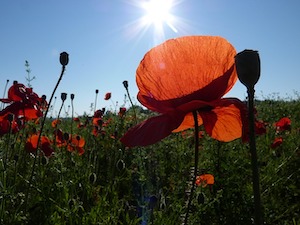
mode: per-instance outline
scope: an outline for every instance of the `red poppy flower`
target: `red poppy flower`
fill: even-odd
[[[61,120],[60,119],[56,119],[52,121],[51,125],[54,129],[55,127],[56,129],[57,125],[61,124]]]
[[[276,137],[271,145],[271,148],[275,149],[276,148],[280,146],[283,142],[283,138],[281,137],[277,137],[277,139]]]
[[[42,116],[42,110],[45,104],[45,98],[40,98],[37,94],[32,91],[32,88],[29,88],[22,84],[17,82],[18,81],[14,81],[13,85],[9,88],[8,93],[8,98],[4,98],[0,99],[1,102],[10,104],[4,109],[0,112],[0,116],[3,116],[8,113],[12,113],[14,114],[16,118],[23,118],[26,120],[36,119]]]
[[[123,117],[124,116],[126,112],[126,108],[124,107],[120,107],[118,115],[121,117]]]
[[[281,131],[290,130],[291,128],[291,121],[288,117],[284,117],[282,118],[278,121],[275,124],[275,128],[276,126],[277,131]]]
[[[108,100],[111,98],[111,93],[109,92],[105,94],[105,98],[103,99]]]
[[[199,176],[197,176],[196,181],[197,182],[195,182],[197,186],[198,186],[202,185],[200,186],[205,187],[207,185],[213,185],[214,183],[214,176],[211,174],[203,174]]]
[[[54,152],[55,151],[51,148],[51,144],[50,141],[46,136],[42,136],[40,142],[41,140],[41,149],[45,155],[46,157],[50,157]],[[29,152],[36,152],[37,148],[37,144],[39,135],[37,134],[33,134],[28,138],[26,143],[25,145],[25,149]]]
[[[70,139],[67,150],[71,152],[77,151],[80,156],[85,152],[84,148],[83,148],[85,144],[85,142],[84,138],[83,138],[78,135],[75,135]]]
[[[234,98],[222,98],[233,86],[237,79],[234,63],[234,59],[236,52],[233,46],[223,38],[210,36],[187,36],[169,40],[158,46],[150,50],[144,57],[137,69],[136,80],[139,88],[138,99],[144,106],[151,110],[161,113],[162,114],[151,118],[132,128],[121,138],[121,142],[129,147],[150,145],[168,136],[173,132],[177,132],[194,127],[194,121],[192,112],[197,112],[198,124],[203,124],[206,131],[210,136],[220,141],[230,141],[241,137],[247,134],[246,126],[242,126],[247,122],[247,109],[245,104],[238,99]]]
[[[266,134],[266,123],[265,123],[261,121],[255,121],[255,132],[257,135],[261,135]]]

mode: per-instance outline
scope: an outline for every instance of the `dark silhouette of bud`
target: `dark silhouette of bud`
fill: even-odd
[[[253,50],[247,50],[247,49],[235,55],[235,63],[238,76],[239,80],[248,88],[253,88],[259,79],[260,75],[260,60],[258,52]]]
[[[14,114],[10,113],[7,115],[7,119],[10,123],[11,122],[14,120]]]
[[[123,81],[123,85],[125,88],[126,90],[128,87],[128,81],[124,80],[126,81]]]
[[[98,94],[99,92],[98,88],[97,90],[96,88],[95,93]]]
[[[67,93],[61,93],[61,100],[64,101],[65,101],[67,97]]]
[[[67,65],[69,61],[69,57],[68,53],[64,52],[60,53],[60,62],[62,66],[66,66]]]
[[[73,94],[70,95],[71,100],[74,100],[75,95]]]

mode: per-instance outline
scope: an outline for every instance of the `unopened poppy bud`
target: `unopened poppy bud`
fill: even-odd
[[[62,66],[66,66],[67,65],[69,61],[69,57],[68,53],[64,52],[60,53],[60,62]]]
[[[99,92],[98,88],[97,90],[96,88],[95,93],[98,94]]]
[[[73,94],[70,95],[71,100],[74,100],[75,95]]]
[[[64,101],[65,101],[67,97],[67,93],[61,93],[61,100]]]
[[[239,80],[248,88],[253,88],[259,79],[260,75],[260,60],[258,52],[253,50],[247,50],[247,49],[235,55],[235,63],[238,76]]]
[[[14,120],[14,114],[10,113],[7,115],[7,119],[10,123],[11,122]]]
[[[123,85],[125,88],[126,90],[128,87],[128,81],[124,80],[126,81],[123,81]]]

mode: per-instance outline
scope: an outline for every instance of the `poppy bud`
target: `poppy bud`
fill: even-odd
[[[67,65],[69,61],[69,57],[68,53],[64,52],[60,53],[60,62],[62,66],[66,66]]]
[[[61,100],[64,101],[65,101],[67,97],[67,93],[61,93]]]
[[[97,90],[96,88],[95,93],[98,94],[99,92],[98,88]]]
[[[123,81],[123,85],[125,88],[126,90],[128,87],[128,81],[124,80],[126,81]]]
[[[235,55],[235,63],[238,76],[239,80],[248,88],[253,88],[259,79],[260,75],[260,60],[258,52],[253,50],[247,50],[247,49]]]
[[[73,94],[70,95],[71,100],[74,100],[75,95]]]

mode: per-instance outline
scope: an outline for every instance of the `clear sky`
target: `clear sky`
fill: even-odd
[[[95,103],[95,89],[99,90],[97,102],[97,108],[114,108],[118,101],[117,107],[124,105],[125,90],[122,83],[126,79],[129,83],[129,89],[135,103],[138,90],[135,81],[135,70],[146,52],[156,45],[168,39],[188,35],[206,35],[221,36],[225,38],[236,48],[237,53],[246,49],[259,50],[261,62],[261,77],[256,87],[256,96],[261,99],[275,95],[283,98],[295,96],[295,92],[300,93],[300,0],[253,0],[249,1],[233,0],[173,0],[173,6],[169,11],[173,19],[163,24],[164,35],[158,32],[155,25],[142,26],[142,17],[146,15],[146,10],[140,6],[145,0],[0,0],[0,92],[2,96],[7,78],[11,84],[14,79],[26,85],[25,59],[30,63],[31,75],[37,77],[31,83],[35,92],[40,95],[44,94],[49,98],[60,74],[59,53],[65,51],[69,53],[70,60],[66,72],[56,93],[57,99],[55,106],[57,112],[61,102],[60,97],[61,92],[69,93],[66,105],[70,105],[69,97],[71,93],[75,94],[74,105],[76,114],[82,115],[84,111],[90,113],[90,105]],[[244,101],[246,94],[246,88],[238,81],[235,86],[226,96],[237,97]],[[112,101],[104,101],[104,95],[108,92],[112,92]],[[159,0],[163,2],[168,0]]]

